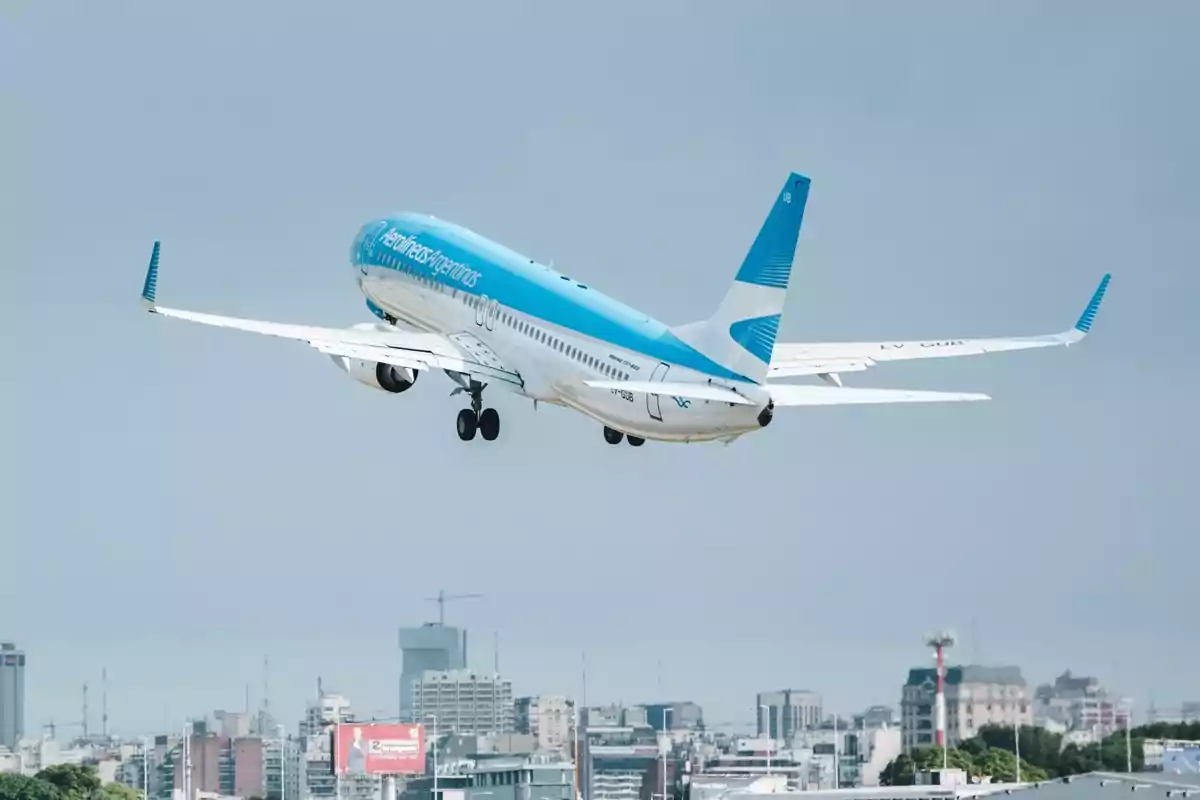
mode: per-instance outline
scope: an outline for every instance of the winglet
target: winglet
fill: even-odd
[[[1069,345],[1080,342],[1090,331],[1105,295],[1111,278],[1111,274],[1105,274],[1102,279],[1080,317],[1072,328],[1064,332],[1053,336],[1054,340],[1065,345]]]
[[[145,279],[141,297],[144,305],[152,312],[155,308],[156,287],[157,283],[160,254],[160,242],[155,240]]]
[[[1090,301],[1076,323],[1074,329],[1085,335],[1089,332],[1106,293],[1111,277],[1111,273],[1105,274]]]

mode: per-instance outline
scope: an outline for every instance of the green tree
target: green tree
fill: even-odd
[[[936,746],[917,747],[909,754],[903,754],[889,763],[879,775],[882,785],[895,786],[912,785],[918,773],[941,769],[943,765],[943,749]],[[962,769],[970,774],[973,767],[972,757],[967,753],[951,748],[945,758],[950,768]]]
[[[913,761],[908,754],[902,754],[890,762],[881,772],[879,777],[881,786],[899,786],[912,785],[915,779],[915,769]]]
[[[1156,723],[1136,728],[1132,732],[1133,736],[1140,738],[1179,739],[1179,740],[1200,741],[1200,721],[1191,723]]]
[[[141,792],[123,784],[114,782],[106,784],[102,787],[99,800],[141,800],[142,794]]]
[[[1067,745],[1060,755],[1058,771],[1058,775],[1063,776],[1075,775],[1104,769],[1104,764],[1099,758],[1099,750],[1094,744],[1083,748],[1073,743]]]
[[[1012,782],[1016,776],[1016,756],[1003,748],[991,748],[979,738],[965,743],[963,748],[949,750],[946,759],[950,768],[962,770],[972,777],[991,776],[995,781]],[[924,747],[913,750],[911,754],[903,754],[888,764],[880,775],[880,783],[887,786],[911,785],[915,782],[917,774],[941,769],[943,765],[943,750],[938,747]],[[1021,781],[1041,781],[1049,778],[1047,771],[1022,759],[1021,764]]]
[[[61,800],[61,795],[54,785],[35,778],[17,774],[0,773],[0,800]]]
[[[983,754],[975,759],[975,776],[990,776],[994,782],[1015,782],[1017,778],[1017,759],[1014,753],[1001,748],[988,748]],[[1047,780],[1049,776],[1046,770],[1030,763],[1022,758],[1021,763],[1020,775],[1022,782],[1034,782]]]
[[[94,767],[68,764],[60,764],[48,767],[36,774],[35,778],[51,785],[57,790],[62,800],[85,800],[101,789],[101,783]]]
[[[1060,774],[1058,770],[1060,754],[1062,747],[1062,736],[1044,729],[1031,726],[1021,726],[1019,733],[1019,748],[1023,764],[1027,763],[1042,770],[1051,778]],[[971,742],[978,740],[990,748],[994,748],[1015,754],[1017,747],[1016,734],[1013,728],[1008,726],[985,725],[978,732],[977,736]],[[965,742],[963,746],[967,750]]]

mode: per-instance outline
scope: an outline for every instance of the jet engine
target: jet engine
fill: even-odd
[[[774,405],[773,401],[769,401],[767,405],[763,407],[758,416],[757,421],[761,428],[769,425],[773,419],[774,411]]]
[[[390,393],[397,394],[407,391],[416,381],[418,374],[417,370],[383,363],[338,356],[334,361],[357,382]]]

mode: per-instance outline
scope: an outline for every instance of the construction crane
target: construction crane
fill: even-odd
[[[445,605],[447,601],[464,599],[483,598],[483,594],[474,593],[470,593],[447,595],[444,590],[439,590],[438,596],[424,598],[426,601],[438,603],[439,609],[439,624],[444,626],[445,622]]]

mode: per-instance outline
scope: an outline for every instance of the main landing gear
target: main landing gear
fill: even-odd
[[[485,441],[493,441],[498,437],[500,429],[500,419],[497,411],[493,408],[483,408],[482,399],[482,391],[485,386],[475,381],[471,381],[470,388],[466,390],[471,394],[471,407],[460,411],[457,417],[456,424],[457,434],[462,441],[474,440],[477,430]],[[454,393],[464,390],[456,389]]]
[[[606,442],[613,445],[619,444],[624,437],[631,446],[638,447],[642,446],[645,441],[643,438],[632,436],[626,436],[620,431],[615,430],[605,425],[603,433]]]

